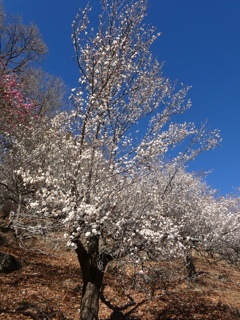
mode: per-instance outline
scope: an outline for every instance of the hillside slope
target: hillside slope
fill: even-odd
[[[99,316],[101,320],[125,319],[152,320],[188,320],[192,319],[205,320],[229,320],[240,319],[240,270],[235,266],[222,262],[218,264],[210,264],[201,257],[197,256],[194,258],[197,269],[202,272],[196,279],[187,280],[183,272],[176,282],[164,281],[159,277],[149,282],[149,294],[144,293],[141,287],[134,290],[127,286],[123,287],[118,283],[118,276],[125,277],[126,283],[131,277],[130,273],[125,271],[122,275],[112,267],[106,275],[102,301],[100,307],[100,312]],[[10,234],[2,234],[6,240],[4,244],[0,246],[0,251],[12,254],[22,262],[22,269],[8,274],[0,274],[0,290],[1,294],[0,307],[0,320],[18,319],[25,320],[31,319],[38,320],[42,319],[53,320],[77,320],[79,316],[79,305],[81,293],[81,278],[77,260],[74,252],[67,251],[62,247],[52,243],[37,242],[38,249],[42,251],[30,251],[20,247]],[[169,263],[167,268],[171,269],[174,265]]]

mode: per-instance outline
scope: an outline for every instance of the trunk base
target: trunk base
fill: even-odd
[[[80,320],[98,320],[99,300],[99,291],[96,287],[96,285],[90,282],[88,282],[86,286],[85,292],[82,298],[80,313]]]

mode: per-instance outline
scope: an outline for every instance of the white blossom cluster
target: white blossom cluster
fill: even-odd
[[[209,132],[204,125],[199,129],[192,123],[173,123],[173,116],[182,113],[190,107],[190,101],[185,102],[188,88],[181,86],[177,89],[171,81],[163,77],[161,64],[154,60],[150,52],[150,47],[159,35],[155,33],[155,29],[145,26],[143,20],[146,14],[147,1],[143,0],[137,1],[103,1],[104,9],[99,22],[99,28],[95,31],[89,28],[89,7],[80,12],[73,23],[73,32],[72,39],[80,72],[79,87],[72,90],[71,99],[75,107],[72,113],[61,112],[51,120],[42,120],[41,125],[35,125],[15,138],[13,152],[16,159],[22,159],[13,174],[21,178],[26,189],[30,187],[33,192],[25,198],[28,205],[12,222],[16,225],[23,221],[28,225],[33,224],[35,229],[53,230],[59,228],[64,231],[64,237],[68,245],[76,247],[76,240],[88,243],[94,238],[99,239],[101,249],[115,258],[127,256],[133,260],[153,258],[173,257],[181,255],[188,249],[191,238],[196,238],[202,247],[215,249],[221,243],[221,249],[231,239],[236,248],[239,223],[239,207],[235,209],[235,202],[232,198],[216,199],[213,192],[198,177],[186,172],[185,165],[203,151],[215,148],[219,143],[220,139],[218,130]]]
[[[27,132],[26,141],[32,140],[33,146],[31,154],[27,154],[21,136],[21,143],[15,143],[20,156],[25,155],[27,165],[18,169],[15,173],[21,176],[26,187],[30,185],[37,187],[34,195],[29,201],[27,212],[30,224],[39,220],[45,221],[44,231],[49,220],[49,227],[59,225],[60,230],[64,230],[67,245],[75,247],[75,239],[83,236],[86,240],[96,236],[100,238],[104,247],[115,256],[123,256],[127,254],[135,261],[139,259],[139,252],[145,252],[141,256],[145,258],[152,257],[171,257],[183,255],[188,246],[187,239],[198,238],[198,244],[207,250],[222,251],[226,250],[227,239],[236,245],[239,229],[239,209],[236,205],[236,201],[231,198],[215,199],[214,192],[199,178],[187,172],[183,167],[179,168],[178,156],[167,162],[160,158],[157,163],[152,160],[150,154],[143,154],[147,162],[141,167],[132,164],[129,176],[124,171],[130,162],[129,157],[123,169],[117,161],[114,166],[109,159],[105,158],[99,150],[88,145],[82,147],[80,137],[63,130],[65,124],[71,123],[72,115],[65,114],[57,117],[40,132],[42,138],[36,137],[37,132],[33,130]],[[176,130],[161,133],[168,139],[172,138],[175,144]],[[183,125],[184,134],[179,130],[180,140],[188,132]],[[133,164],[140,163],[133,158]],[[37,224],[38,228],[43,228],[42,224]],[[162,151],[164,155],[165,146]]]

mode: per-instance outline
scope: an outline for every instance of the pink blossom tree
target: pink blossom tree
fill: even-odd
[[[1,119],[0,124],[0,130],[1,134],[13,132],[18,125],[26,124],[32,116],[36,106],[27,99],[22,92],[22,85],[17,80],[17,76],[12,73],[7,74],[1,74],[0,81],[0,115]]]
[[[40,121],[42,116],[47,114],[50,117],[55,114],[60,107],[67,106],[64,97],[66,91],[63,83],[60,79],[48,74],[42,70],[38,64],[47,52],[47,48],[36,26],[32,24],[28,25],[24,24],[21,18],[6,14],[4,10],[2,1],[0,1],[0,73],[0,174],[0,207],[5,207],[7,212],[19,202],[20,190],[17,186],[13,172],[19,164],[9,151],[13,144],[14,137],[20,137],[25,128],[30,125],[32,117],[37,121],[31,122],[31,127]]]

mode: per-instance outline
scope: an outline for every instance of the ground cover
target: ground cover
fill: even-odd
[[[212,261],[208,261],[199,255],[195,255],[194,259],[197,269],[202,272],[195,278],[190,280],[186,278],[185,271],[174,263],[165,263],[160,266],[162,271],[171,270],[182,270],[172,281],[162,277],[160,272],[155,278],[149,277],[146,283],[141,283],[138,287],[132,288],[131,266],[125,266],[122,271],[113,267],[108,270],[105,277],[100,309],[99,320],[119,320],[123,319],[134,320],[187,320],[191,319],[204,320],[225,320],[240,319],[240,270],[234,265],[230,265],[225,262],[220,262],[216,264]],[[52,243],[39,242],[37,247],[42,251],[27,250],[21,247],[10,233],[3,235],[6,241],[0,247],[0,251],[14,255],[22,262],[22,269],[8,274],[0,274],[0,290],[1,294],[0,305],[0,320],[6,320],[16,319],[18,320],[39,319],[56,320],[77,320],[79,316],[79,310],[82,282],[77,259],[74,252],[66,250],[53,239]],[[124,278],[124,285],[119,283],[119,278]],[[29,243],[34,242],[32,238]]]

